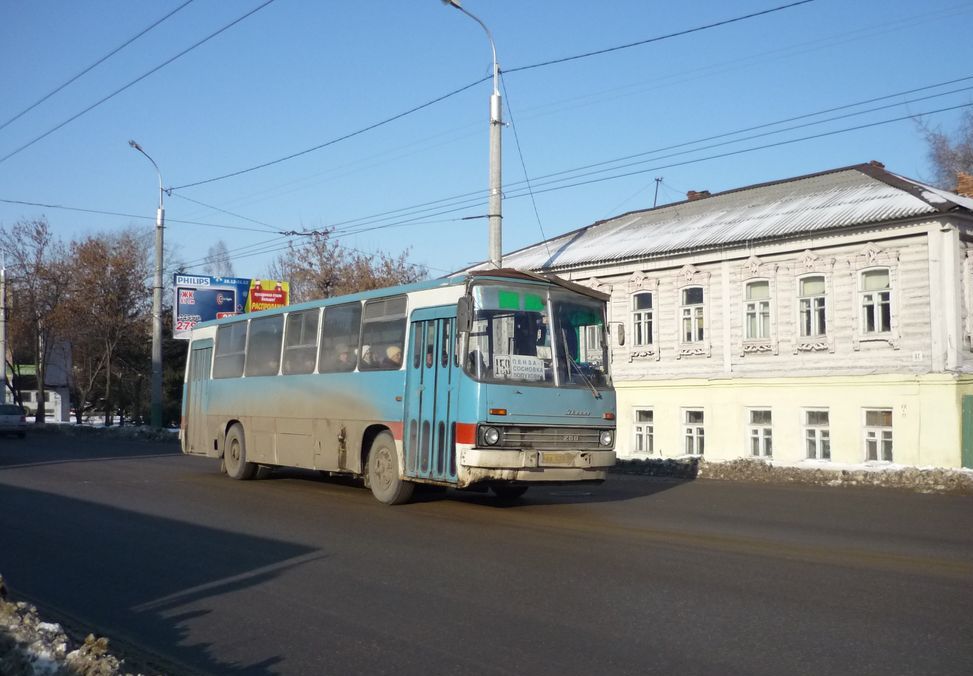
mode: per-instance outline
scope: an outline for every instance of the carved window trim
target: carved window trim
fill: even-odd
[[[661,358],[660,333],[660,326],[661,312],[659,300],[659,280],[642,272],[636,272],[630,277],[627,287],[625,328],[631,339],[626,341],[628,345],[628,359],[630,363],[637,359],[651,358],[658,362]],[[651,293],[653,305],[652,343],[648,345],[634,345],[635,332],[634,319],[634,297],[641,293]]]
[[[763,354],[777,355],[779,351],[779,290],[778,275],[780,267],[777,263],[765,262],[755,255],[751,255],[741,266],[739,287],[741,295],[740,310],[740,356]],[[768,281],[769,335],[761,338],[747,338],[747,290],[750,283]]]
[[[711,272],[701,270],[692,264],[686,264],[675,274],[676,286],[676,298],[674,315],[677,352],[676,358],[681,359],[685,357],[704,357],[708,358],[712,356],[712,335],[710,303],[712,296],[710,285]],[[704,332],[702,341],[695,342],[687,342],[683,340],[682,326],[683,302],[683,291],[691,287],[701,287],[703,291],[702,315]]]
[[[835,310],[836,304],[834,268],[837,261],[834,257],[822,257],[809,250],[805,250],[798,259],[798,271],[795,276],[794,343],[793,353],[835,352]],[[827,327],[824,336],[801,336],[800,287],[802,281],[814,276],[823,276],[825,280],[825,319]]]
[[[899,251],[881,248],[873,242],[868,242],[862,250],[848,262],[853,277],[855,292],[853,303],[852,344],[854,350],[859,351],[862,343],[885,343],[895,350],[900,348],[900,329],[899,331],[901,289],[898,278],[899,274]],[[865,333],[863,323],[862,302],[864,273],[883,269],[888,270],[889,276],[890,308],[890,326],[889,331],[878,333]]]

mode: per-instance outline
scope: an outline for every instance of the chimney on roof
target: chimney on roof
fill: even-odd
[[[871,160],[869,163],[870,165],[879,169],[885,169],[885,165],[881,162],[876,160]]]
[[[957,172],[957,178],[955,192],[958,194],[968,197],[973,197],[973,175],[962,172]]]
[[[710,191],[706,190],[699,191],[691,190],[687,192],[687,199],[690,201],[694,201],[702,199],[710,196],[711,195]]]

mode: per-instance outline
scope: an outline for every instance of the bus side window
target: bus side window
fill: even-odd
[[[349,372],[355,369],[357,361],[357,349],[359,342],[362,308],[359,301],[325,308],[322,326],[318,369],[319,373],[340,372]]]
[[[399,296],[366,301],[362,318],[361,344],[363,353],[359,366],[359,370],[395,370],[401,368],[406,326],[406,296]],[[364,354],[366,346],[368,347],[368,358]]]
[[[260,376],[277,375],[280,365],[281,348],[283,329],[283,316],[278,315],[251,320],[247,344],[245,376]]]
[[[216,343],[213,372],[213,378],[235,378],[243,376],[247,328],[247,321],[240,321],[218,327],[216,335]]]
[[[282,366],[282,373],[286,375],[293,374],[308,374],[313,373],[317,351],[317,334],[319,309],[296,313],[288,313],[286,321],[284,343],[284,354]]]

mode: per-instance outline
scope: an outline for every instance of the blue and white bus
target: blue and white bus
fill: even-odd
[[[556,277],[502,269],[338,297],[199,324],[192,332],[186,369],[180,437],[183,453],[221,458],[221,467],[233,479],[252,479],[261,467],[288,466],[361,477],[379,501],[393,505],[410,499],[415,484],[489,488],[502,497],[519,497],[533,483],[601,482],[614,461],[615,397],[610,381],[605,317],[606,295]]]

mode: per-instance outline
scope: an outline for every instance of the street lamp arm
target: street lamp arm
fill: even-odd
[[[442,0],[443,3],[451,6],[468,16],[479,24],[485,32],[488,38],[491,47],[493,67],[492,69],[493,75],[493,91],[494,95],[499,95],[499,84],[498,79],[499,71],[495,43],[492,33],[483,21],[460,5],[459,0]]]
[[[156,170],[159,184],[159,189],[160,193],[159,198],[160,201],[159,208],[163,208],[163,195],[165,191],[161,172],[157,164],[147,152],[134,140],[129,140],[129,145],[147,158]]]

